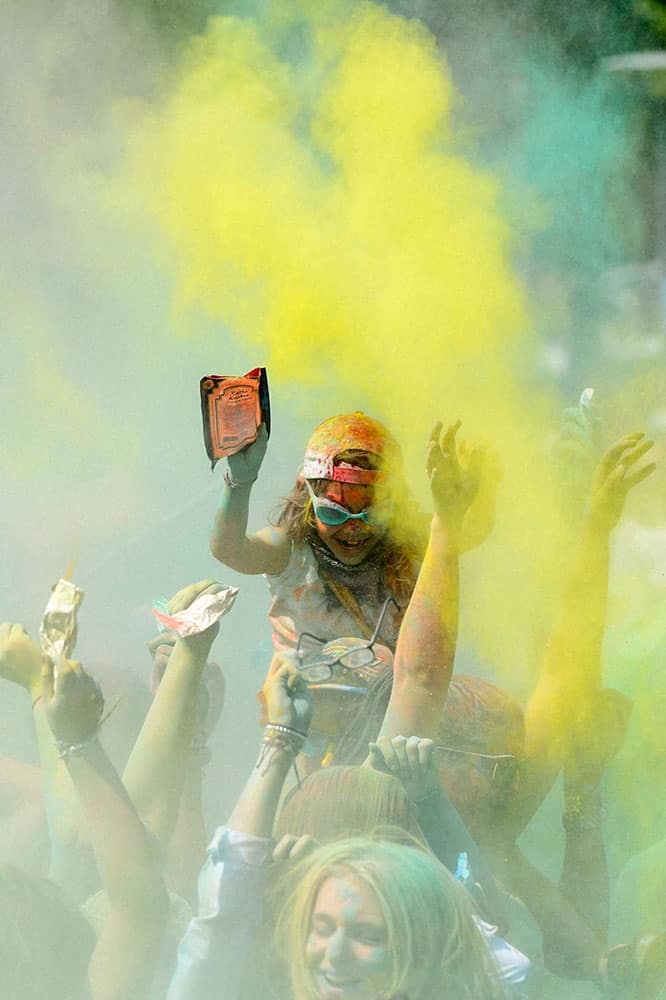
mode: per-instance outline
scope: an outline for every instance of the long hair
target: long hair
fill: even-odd
[[[367,837],[348,839],[321,847],[287,874],[282,907],[276,924],[276,942],[278,953],[285,957],[293,1000],[313,1000],[317,995],[316,986],[306,959],[306,947],[312,915],[320,888],[331,876],[351,876],[364,884],[374,893],[382,913],[387,934],[387,949],[391,959],[391,969],[385,995],[390,1000],[440,1000],[445,996],[463,1000],[500,1000],[504,995],[486,943],[473,916],[472,905],[465,891],[435,858],[418,848],[385,841],[378,842]]]
[[[295,788],[285,800],[276,823],[275,834],[276,840],[285,834],[309,835],[320,841],[328,841],[345,837],[375,834],[386,829],[404,832],[408,840],[423,839],[416,817],[415,807],[409,800],[402,784],[393,776],[379,772],[371,768],[331,766],[313,773],[304,780],[300,788]]]
[[[379,540],[374,556],[382,567],[385,584],[401,606],[405,607],[409,600],[415,584],[419,566],[427,543],[427,518],[410,498],[402,477],[397,474],[390,479],[389,494],[391,512],[385,535]],[[295,543],[308,544],[318,535],[313,505],[304,478],[298,477],[290,493],[272,513],[271,523],[283,529],[290,540]],[[317,497],[325,491],[328,481],[320,479],[309,481],[314,493]]]

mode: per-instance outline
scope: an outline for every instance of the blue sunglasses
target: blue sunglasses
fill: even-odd
[[[340,505],[324,497],[317,497],[308,480],[304,480],[311,498],[317,518],[324,524],[328,526],[339,526],[350,520],[360,520],[369,525],[377,523],[370,510],[364,510],[356,514],[352,513]]]

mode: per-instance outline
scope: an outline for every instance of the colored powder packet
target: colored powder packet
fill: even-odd
[[[42,650],[52,659],[56,660],[62,656],[69,658],[75,646],[77,635],[77,610],[83,599],[85,593],[68,580],[61,579],[54,585],[40,624],[40,642]]]
[[[270,401],[266,368],[255,368],[244,376],[230,376],[208,375],[200,379],[200,392],[204,439],[207,453],[213,469],[219,459],[235,454],[255,441],[262,422],[270,436]]]
[[[238,587],[222,587],[216,594],[203,594],[196,598],[188,608],[181,611],[170,614],[156,606],[151,609],[161,628],[173,630],[181,637],[189,637],[199,634],[212,626],[231,610],[238,593]]]

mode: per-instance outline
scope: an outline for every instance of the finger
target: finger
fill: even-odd
[[[410,776],[417,781],[421,776],[421,772],[419,756],[419,750],[420,738],[416,736],[412,736],[407,739],[405,746],[405,753]]]
[[[635,447],[639,440],[644,437],[643,432],[636,432],[636,433],[623,436],[605,453],[599,465],[599,471],[604,477],[607,477],[620,460],[623,454],[627,449]]]
[[[284,834],[274,848],[272,857],[274,861],[281,861],[286,860],[289,856],[293,847],[298,839],[295,835]]]
[[[474,447],[470,452],[467,470],[467,474],[471,483],[477,488],[481,480],[485,458],[485,453],[480,447]]]
[[[290,856],[290,860],[295,861],[299,860],[316,850],[319,845],[318,841],[313,837],[309,835],[303,835],[297,838],[291,849]]]
[[[304,679],[298,670],[293,665],[289,664],[286,668],[288,672],[286,687],[293,697],[306,689],[306,685]]]
[[[49,704],[54,695],[54,665],[52,659],[46,654],[42,654],[41,679],[41,691],[44,704]]]
[[[429,478],[431,476],[437,464],[441,459],[441,451],[438,444],[435,442],[430,442],[426,456],[426,472]]]
[[[409,766],[406,750],[407,739],[403,736],[397,736],[392,739],[391,744],[394,755],[398,763],[398,767],[402,770],[407,771]]]
[[[61,655],[54,663],[54,689],[56,693],[60,690],[70,687],[76,683],[77,678],[77,674],[74,668],[75,664]]]
[[[638,484],[649,477],[656,470],[656,463],[652,463],[638,470],[630,476],[627,476],[624,481],[627,488],[631,489]]]
[[[632,450],[625,452],[622,458],[622,463],[625,467],[629,467],[633,465],[643,457],[646,453],[652,449],[654,443],[651,439],[650,440],[642,441],[635,447]]]
[[[442,451],[448,454],[455,455],[456,453],[456,436],[462,422],[461,420],[457,420],[456,422],[448,426],[448,427],[442,438],[441,445]]]
[[[178,637],[174,630],[166,630],[166,631],[158,633],[147,642],[147,647],[150,654],[153,659],[161,646],[169,647],[174,647]]]
[[[441,434],[443,425],[441,421],[436,421],[430,435],[430,445],[434,444],[438,446],[439,444]]]
[[[418,748],[419,764],[421,770],[421,774],[424,776],[433,764],[435,759],[434,754],[434,741],[430,739],[424,738],[419,740]]]
[[[206,579],[190,585],[177,592],[169,601],[167,607],[169,614],[173,614],[188,608],[193,601],[204,592],[213,593],[220,589],[221,585],[210,579]]]
[[[385,773],[390,773],[390,769],[387,765],[384,755],[380,747],[374,743],[369,743],[369,756],[370,766],[376,770]]]

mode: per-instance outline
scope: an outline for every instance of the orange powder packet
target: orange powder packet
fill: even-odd
[[[207,453],[213,469],[219,459],[236,453],[256,440],[260,425],[264,423],[270,435],[270,403],[266,368],[256,368],[242,376],[207,375],[200,380],[200,390],[204,437]]]

